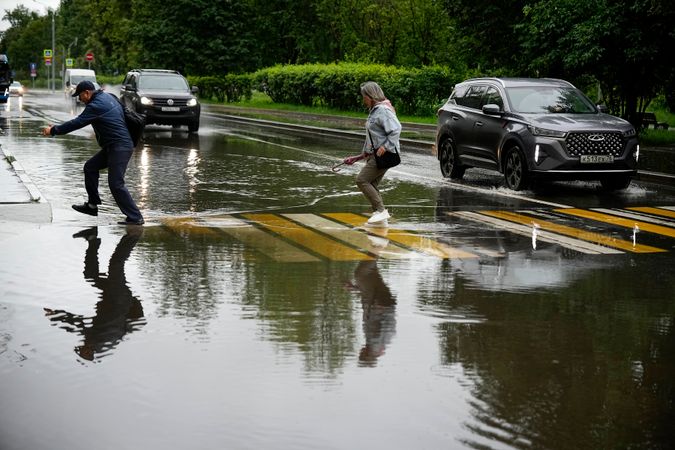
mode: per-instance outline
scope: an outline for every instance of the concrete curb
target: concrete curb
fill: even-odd
[[[29,199],[16,199],[16,201],[7,201],[0,203],[0,220],[5,221],[33,222],[38,223],[47,223],[52,222],[53,218],[52,209],[50,204],[41,193],[38,188],[32,181],[24,169],[11,152],[0,144],[0,152],[3,158],[9,165],[10,169],[16,176],[16,184],[24,187],[28,193]]]

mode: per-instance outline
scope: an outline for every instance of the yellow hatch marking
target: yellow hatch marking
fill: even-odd
[[[214,218],[205,219],[205,225],[211,226],[215,226],[223,232],[233,237],[246,245],[256,249],[270,258],[276,261],[285,262],[316,262],[321,260],[317,257],[313,256],[270,234],[253,226],[245,221],[227,215]]]
[[[666,217],[675,218],[675,211],[673,211],[666,209],[650,207],[630,207],[625,209],[661,216]]]
[[[585,210],[571,208],[573,209],[556,209],[554,211],[569,215],[585,218],[633,229],[637,226],[639,230],[671,237],[675,237],[675,228],[671,228],[664,226],[649,223],[607,214]]]
[[[366,260],[373,259],[371,256],[341,244],[333,240],[279,216],[272,214],[243,214],[244,217],[255,222],[269,230],[319,254],[324,256],[332,260],[346,261],[357,260]]]
[[[536,225],[543,229],[563,235],[570,236],[592,242],[637,253],[647,253],[664,252],[667,250],[649,246],[637,244],[627,241],[610,237],[599,233],[585,231],[571,227],[546,221],[540,219],[506,211],[481,211],[482,214],[526,225]]]
[[[352,245],[358,248],[386,259],[398,259],[415,257],[416,253],[410,251],[391,243],[388,239],[377,236],[374,237],[322,217],[312,214],[283,214],[283,216],[309,227],[316,229],[337,239]]]
[[[179,234],[199,234],[211,236],[214,236],[218,234],[215,230],[204,226],[198,223],[196,218],[191,217],[182,217],[178,218],[168,218],[161,221],[164,226]]]
[[[477,258],[477,255],[458,249],[449,246],[426,237],[408,231],[391,228],[385,228],[369,227],[365,229],[368,233],[377,235],[398,243],[408,246],[414,250],[423,252],[430,255],[442,258]],[[355,227],[362,227],[367,219],[362,216],[350,213],[325,213],[324,216]]]

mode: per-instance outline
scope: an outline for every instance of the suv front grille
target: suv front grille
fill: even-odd
[[[188,99],[172,99],[173,103],[173,104],[169,105],[168,100],[170,99],[166,98],[153,98],[153,103],[154,105],[159,107],[166,106],[170,106],[185,107],[187,104]]]
[[[619,157],[623,154],[624,144],[621,133],[617,132],[571,132],[566,139],[566,144],[568,155],[572,157],[578,157],[582,155],[611,155],[615,157]]]

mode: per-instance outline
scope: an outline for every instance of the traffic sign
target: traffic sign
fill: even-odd
[[[73,60],[74,62],[73,58],[66,58],[66,62],[65,63],[67,67],[72,67],[73,65]]]
[[[47,66],[51,66],[52,64],[52,58],[50,57],[46,57],[44,60],[45,65]]]
[[[93,61],[94,57],[93,53],[90,52],[86,54],[86,61]]]
[[[43,52],[43,56],[46,60],[46,58],[51,58],[52,56],[52,49],[44,49]]]

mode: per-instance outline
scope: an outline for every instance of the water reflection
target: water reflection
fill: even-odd
[[[83,342],[74,349],[81,358],[91,361],[104,356],[116,347],[126,334],[137,330],[145,324],[143,308],[139,299],[135,297],[128,286],[125,274],[125,264],[143,232],[141,227],[129,227],[128,233],[121,238],[110,258],[107,275],[100,272],[98,256],[101,240],[98,236],[98,226],[82,230],[72,236],[76,238],[84,238],[88,243],[84,261],[84,279],[100,290],[99,296],[101,300],[96,304],[96,314],[91,318],[61,310],[52,310],[44,307],[47,316],[52,323],[70,332],[77,333],[83,337]]]
[[[363,328],[365,343],[359,354],[359,365],[371,367],[375,366],[379,357],[385,353],[386,346],[390,344],[396,329],[396,301],[390,290],[384,281],[378,269],[376,260],[367,260],[359,262],[354,273],[354,287],[360,292],[363,311]]]

